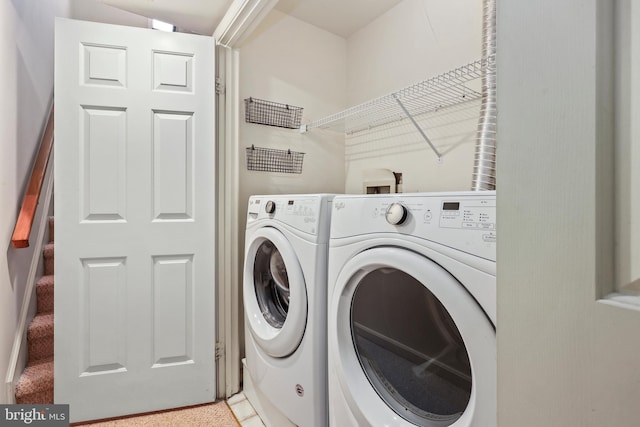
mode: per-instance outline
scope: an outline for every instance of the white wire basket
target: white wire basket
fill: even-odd
[[[305,153],[293,151],[258,147],[253,145],[250,147],[246,147],[246,153],[247,169],[253,171],[258,171],[301,174],[302,172],[303,158]]]
[[[291,129],[298,129],[300,126],[303,108],[250,97],[245,100],[245,121],[247,122]]]

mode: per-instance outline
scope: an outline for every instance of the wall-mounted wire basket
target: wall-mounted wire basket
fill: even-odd
[[[302,116],[303,108],[254,98],[248,98],[244,100],[245,102],[245,121],[248,123],[253,123],[292,129],[299,129]]]
[[[260,171],[301,174],[302,170],[303,158],[305,153],[288,150],[284,150],[256,147],[254,145],[246,148],[247,170]]]

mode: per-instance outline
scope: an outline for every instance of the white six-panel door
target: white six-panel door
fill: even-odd
[[[56,112],[55,147],[55,403],[70,403],[71,421],[89,420],[209,402],[215,399],[214,227],[215,223],[214,186],[214,97],[213,38],[61,19],[56,22],[55,96]]]

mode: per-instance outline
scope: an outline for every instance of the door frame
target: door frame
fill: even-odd
[[[234,0],[214,32],[213,37],[216,43],[216,72],[217,118],[216,122],[217,148],[217,228],[218,278],[217,297],[217,335],[216,344],[217,394],[219,398],[229,397],[241,391],[241,356],[244,352],[244,318],[241,295],[243,246],[241,245],[239,220],[242,216],[239,210],[239,189],[240,147],[239,135],[240,109],[239,88],[240,46],[273,8],[279,0]]]

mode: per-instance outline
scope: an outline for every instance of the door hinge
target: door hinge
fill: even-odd
[[[216,76],[215,81],[215,91],[216,95],[221,95],[225,94],[225,86],[220,77]]]
[[[216,361],[223,357],[224,355],[224,344],[219,342],[216,342],[215,347],[215,359]]]

